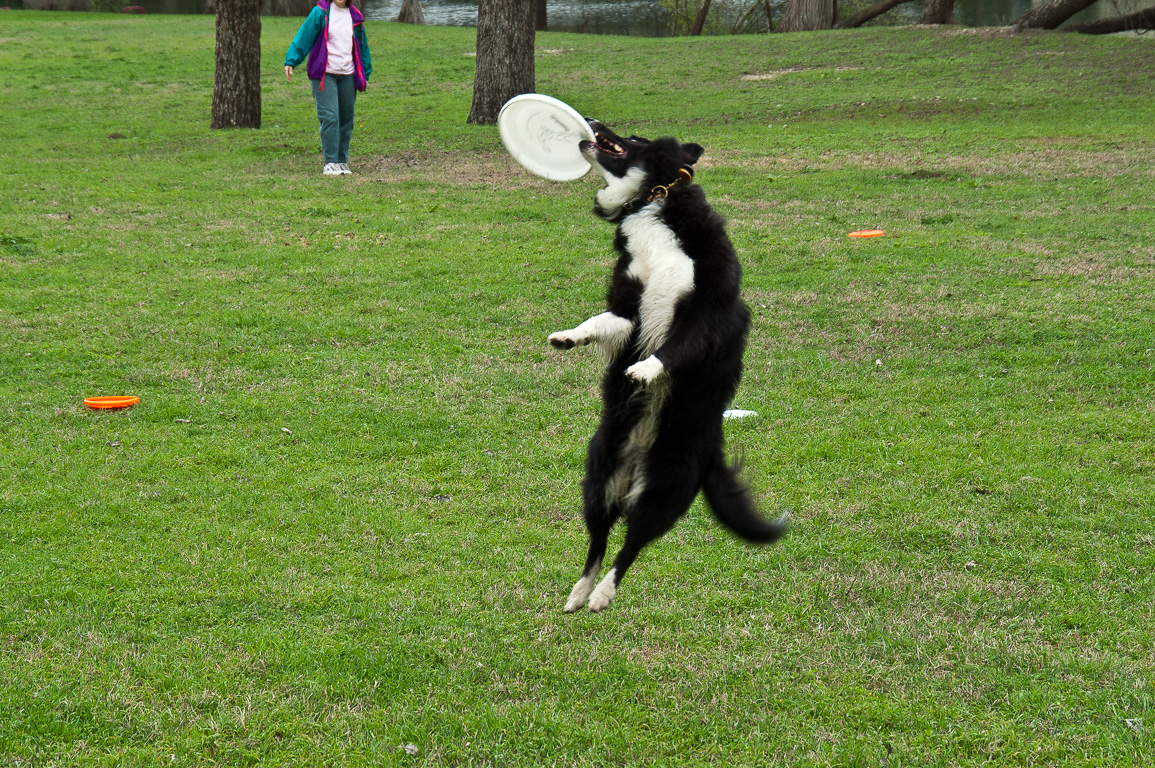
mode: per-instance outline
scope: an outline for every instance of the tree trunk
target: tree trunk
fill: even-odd
[[[1044,29],[1051,30],[1056,28],[1075,14],[1095,4],[1098,0],[1051,0],[1045,4],[1030,9],[1013,22],[1012,26],[1017,33],[1025,29]]]
[[[403,0],[401,6],[396,22],[402,23],[424,25],[425,21],[423,10],[418,0]]]
[[[703,0],[702,4],[697,14],[689,33],[690,36],[700,36],[711,4],[711,0]]]
[[[546,31],[548,26],[548,21],[547,4],[546,0],[535,0],[535,5],[536,9],[535,16],[535,31]]]
[[[211,129],[232,127],[259,128],[261,123],[260,62],[261,0],[218,0],[216,23],[215,73],[212,106]]]
[[[953,11],[955,0],[927,0],[923,13],[918,23],[924,25],[933,25],[954,24],[958,23]]]
[[[506,101],[519,94],[533,92],[535,87],[534,68],[535,7],[532,0],[480,0],[478,17],[476,70],[472,106],[467,122],[477,124],[495,124],[500,110]]]
[[[865,9],[854,16],[837,23],[835,28],[856,28],[868,21],[876,17],[885,13],[895,7],[911,0],[883,0]]]
[[[832,28],[836,15],[836,0],[789,0],[785,11],[780,21],[777,32],[790,32],[823,30]]]
[[[1109,34],[1126,31],[1155,29],[1155,5],[1144,10],[1125,16],[1097,19],[1063,27],[1063,31],[1070,31],[1088,34]]]

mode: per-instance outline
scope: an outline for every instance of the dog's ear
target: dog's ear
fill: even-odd
[[[697,162],[704,153],[705,149],[700,145],[696,143],[681,144],[686,165],[692,165]]]

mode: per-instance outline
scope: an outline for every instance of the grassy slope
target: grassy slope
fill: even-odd
[[[797,527],[778,548],[752,550],[724,536],[702,508],[642,558],[609,614],[563,616],[559,610],[583,555],[577,506],[583,447],[597,417],[595,357],[549,350],[544,336],[599,310],[611,231],[588,215],[594,180],[549,185],[511,166],[493,129],[469,126],[473,31],[370,24],[374,87],[359,104],[352,179],[321,178],[308,87],[278,74],[294,20],[264,20],[264,128],[211,133],[212,18],[0,13],[0,134],[0,713],[0,763],[28,764],[545,765],[1138,765],[1155,747],[1152,377],[1154,53],[1149,40],[874,29],[816,35],[666,41],[539,34],[537,87],[622,130],[699,141],[709,148],[698,178],[731,224],[756,318],[739,405],[761,415],[729,429],[766,509],[793,508]],[[138,393],[142,404],[120,414],[85,411],[84,395]],[[878,226],[885,239],[851,242],[847,230]]]

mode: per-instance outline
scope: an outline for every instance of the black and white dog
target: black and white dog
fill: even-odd
[[[584,568],[565,605],[565,612],[605,610],[614,598],[621,581],[643,547],[668,532],[687,511],[700,489],[718,520],[737,535],[754,542],[774,542],[787,530],[786,516],[772,523],[760,517],[745,486],[726,462],[723,451],[723,413],[739,385],[750,313],[739,297],[741,269],[720,217],[708,206],[702,188],[692,183],[693,167],[704,151],[700,145],[667,138],[651,141],[635,136],[623,138],[591,119],[596,141],[581,141],[581,153],[603,176],[607,185],[596,193],[594,213],[618,225],[615,244],[619,256],[608,292],[608,309],[572,329],[551,334],[548,341],[557,348],[595,343],[609,362],[603,381],[603,410],[600,425],[589,445],[583,487],[585,523],[591,540]],[[627,528],[624,544],[605,577],[597,582],[611,527],[624,516]]]

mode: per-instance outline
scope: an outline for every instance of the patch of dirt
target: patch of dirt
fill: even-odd
[[[951,38],[963,36],[970,36],[988,38],[1006,38],[1015,36],[1014,28],[1012,26],[998,27],[979,27],[975,28],[965,27],[942,30],[938,27],[923,25],[921,28],[934,29],[940,29],[940,36],[946,38]]]
[[[860,153],[827,151],[819,155],[757,155],[744,151],[711,148],[698,164],[699,169],[731,168],[783,174],[834,171],[850,169],[878,170],[892,179],[949,183],[963,179],[1015,175],[1051,180],[1096,175],[1107,177],[1125,176],[1155,178],[1155,167],[1150,162],[1146,146],[1125,146],[1097,149],[1076,149],[1079,140],[1057,137],[1023,141],[1020,150],[985,156],[926,155],[915,141],[909,148],[885,152]],[[523,168],[504,151],[473,153],[432,150],[363,157],[358,163],[358,180],[363,182],[392,183],[417,180],[466,187],[532,189],[544,195],[564,195],[572,193],[572,186],[541,179]],[[601,182],[591,173],[580,182],[596,186]]]
[[[743,75],[739,78],[744,81],[753,81],[770,80],[785,74],[798,73],[796,72],[808,71],[809,68],[804,68],[793,67],[788,68],[759,73],[752,73]]]
[[[894,177],[915,180],[947,180],[951,178],[1019,174],[1030,177],[1053,179],[1084,176],[1090,173],[1105,176],[1140,176],[1155,177],[1155,167],[1149,161],[1149,156],[1140,147],[1093,150],[1079,150],[1043,145],[1036,148],[1027,143],[1021,151],[993,155],[988,157],[942,155],[929,158],[916,147],[904,152],[846,153],[825,152],[818,156],[757,156],[725,150],[716,150],[711,153],[714,165],[762,170],[772,170],[785,173],[841,170],[854,168],[898,172]]]
[[[762,72],[758,72],[741,75],[740,80],[745,81],[756,81],[771,80],[784,75],[810,71],[819,71],[824,68],[810,67],[790,67]],[[861,67],[848,67],[842,67],[830,68],[830,71],[854,71],[864,69]]]

